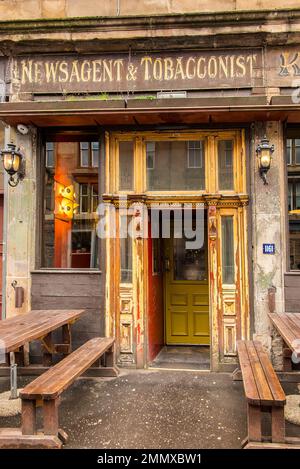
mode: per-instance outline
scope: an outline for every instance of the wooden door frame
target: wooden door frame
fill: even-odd
[[[208,261],[211,349],[211,369],[217,371],[233,365],[236,361],[235,345],[232,341],[232,337],[245,339],[249,337],[249,299],[247,237],[247,206],[249,200],[246,187],[246,159],[244,129],[177,132],[154,132],[148,131],[136,132],[113,132],[107,137],[106,192],[103,197],[118,209],[119,204],[118,185],[116,179],[118,162],[116,149],[119,140],[134,139],[134,158],[135,182],[133,191],[128,194],[127,204],[134,202],[144,202],[148,207],[155,203],[203,203],[208,210],[207,224],[208,228]],[[148,362],[148,312],[147,299],[149,294],[147,284],[148,272],[147,249],[147,240],[139,238],[133,240],[133,285],[119,285],[119,243],[117,239],[107,241],[106,314],[106,332],[116,336],[119,355],[119,364],[127,366],[146,367]],[[206,178],[207,186],[205,191],[182,191],[177,193],[153,192],[146,192],[145,160],[141,157],[145,154],[145,142],[150,139],[163,140],[167,138],[177,138],[183,140],[205,138],[206,146]],[[235,261],[239,278],[237,294],[229,298],[224,293],[229,291],[222,283],[221,267],[220,226],[221,215],[227,210],[234,211],[236,219],[236,236],[239,241]],[[234,140],[234,191],[222,191],[218,190],[217,159],[217,151],[216,142],[221,138],[230,138]],[[138,223],[138,217],[134,222]]]

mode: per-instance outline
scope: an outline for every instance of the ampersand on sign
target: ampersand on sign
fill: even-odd
[[[138,68],[131,63],[128,66],[128,72],[126,76],[127,81],[136,81],[137,69]]]

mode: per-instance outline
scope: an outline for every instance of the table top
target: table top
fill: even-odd
[[[269,313],[268,315],[271,321],[277,330],[284,340],[287,346],[295,353],[297,357],[300,357],[300,313],[284,313],[280,314],[274,313]]]
[[[85,310],[77,310],[33,310],[27,313],[0,321],[0,347],[4,348],[6,353],[11,352],[29,342],[43,338],[52,331],[66,324],[74,322],[84,314]]]

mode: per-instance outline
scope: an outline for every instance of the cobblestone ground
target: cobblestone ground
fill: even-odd
[[[122,371],[121,377],[110,379],[79,379],[63,396],[60,411],[60,425],[69,435],[69,442],[65,448],[238,448],[246,435],[246,404],[241,382],[233,382],[230,374],[223,374],[180,371],[146,371]],[[20,425],[20,417],[0,418],[0,427]],[[288,425],[288,435],[299,436],[300,426]],[[298,393],[296,385],[289,384],[284,388],[287,394]],[[8,379],[0,378],[0,391],[7,390],[9,385]],[[29,380],[20,380],[20,386]]]

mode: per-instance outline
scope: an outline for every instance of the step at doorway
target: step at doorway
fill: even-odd
[[[157,368],[179,369],[200,370],[210,370],[210,350],[209,346],[178,346],[166,345],[162,349],[150,365],[150,367]]]

